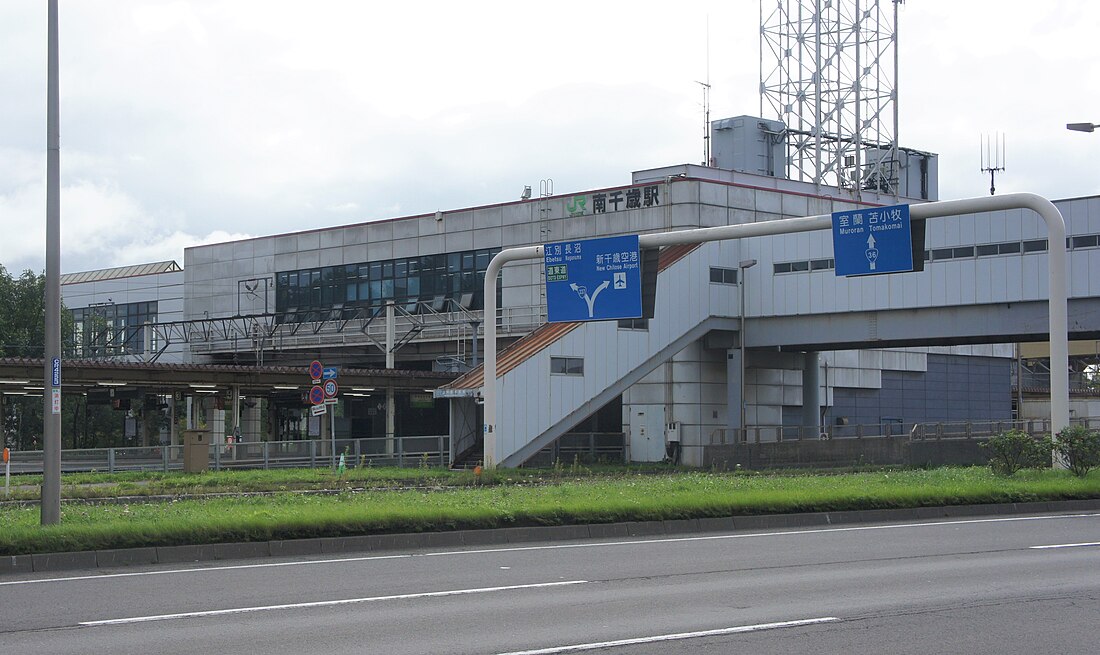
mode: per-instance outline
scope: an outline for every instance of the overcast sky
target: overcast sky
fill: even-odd
[[[524,187],[552,177],[556,194],[628,183],[633,170],[702,160],[701,80],[707,75],[707,23],[710,34],[711,118],[760,113],[758,0],[654,2],[356,2],[61,0],[60,14],[62,205],[62,271],[66,272],[175,259],[190,245],[515,200]],[[1100,194],[1100,134],[1068,132],[1066,122],[1100,122],[1099,4],[1093,0],[911,0],[900,7],[900,145],[939,153],[940,197],[946,199],[988,194],[989,178],[980,172],[980,136],[999,132],[1007,135],[1007,171],[997,177],[997,192],[1032,191],[1054,199]],[[46,49],[46,2],[0,0],[0,261],[11,273],[44,266]]]

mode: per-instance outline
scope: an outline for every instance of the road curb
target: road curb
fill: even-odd
[[[498,546],[523,543],[677,535],[720,532],[811,528],[851,524],[987,517],[1057,512],[1100,511],[1100,499],[946,506],[896,509],[851,510],[797,514],[781,514],[576,525],[520,527],[442,532],[409,533],[251,542],[34,554],[0,557],[0,575],[52,571],[106,569],[138,564],[165,564],[265,558],[382,553],[404,550]]]

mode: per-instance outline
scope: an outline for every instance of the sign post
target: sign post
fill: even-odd
[[[5,467],[5,496],[10,496],[10,452],[8,447],[3,447],[2,456]]]
[[[328,367],[323,369],[323,400],[324,406],[332,405],[332,410],[330,413],[330,432],[332,456],[332,465],[335,470],[337,466],[335,424],[335,406],[337,402],[338,386],[337,380],[338,372],[335,367]]]

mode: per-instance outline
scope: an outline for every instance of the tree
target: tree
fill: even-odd
[[[26,269],[18,278],[13,276],[0,264],[0,357],[43,357],[45,335],[44,312],[45,277]]]

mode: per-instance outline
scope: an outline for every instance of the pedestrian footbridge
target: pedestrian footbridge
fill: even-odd
[[[687,416],[680,439],[704,443],[713,430],[741,429],[743,370],[768,369],[770,359],[786,353],[976,344],[995,344],[1047,340],[1048,249],[1041,219],[1024,209],[930,220],[924,271],[871,277],[837,277],[833,269],[831,235],[825,230],[666,247],[660,252],[655,309],[651,320],[546,324],[512,345],[497,358],[495,443],[484,459],[505,466],[519,466],[589,416],[671,362],[662,396],[630,402],[705,408]],[[1068,330],[1070,339],[1096,339],[1100,333],[1100,249],[1092,232],[1100,233],[1100,204],[1097,216],[1068,222]],[[452,458],[483,445],[479,397],[484,373],[480,367],[438,391],[437,396],[451,398]],[[816,359],[799,402],[811,408],[806,416],[818,417]],[[623,417],[634,449],[648,426],[634,423],[624,403]],[[752,401],[760,407],[770,402],[759,396]]]

